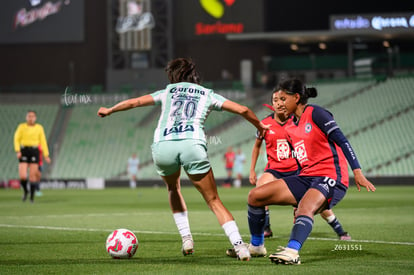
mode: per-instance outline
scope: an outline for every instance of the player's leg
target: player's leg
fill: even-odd
[[[232,178],[233,168],[227,167],[226,168],[227,177],[224,182],[226,185],[230,184],[231,186],[232,182]]]
[[[28,171],[27,173],[28,167],[28,163],[26,162],[19,162],[19,166],[18,167],[19,171],[20,185],[21,186],[23,190],[23,194],[22,201],[26,201],[28,193]]]
[[[273,233],[270,226],[270,213],[269,206],[265,206],[265,219],[264,236],[265,238],[269,238],[273,236]],[[277,179],[274,175],[268,172],[264,172],[257,181],[256,186],[260,186],[267,183],[268,182],[273,181]]]
[[[194,253],[194,245],[189,223],[188,214],[186,204],[181,192],[180,179],[180,169],[174,173],[170,175],[162,177],[167,186],[170,207],[172,211],[174,220],[176,224],[178,230],[182,238],[182,252],[184,256],[189,255]]]
[[[325,221],[331,226],[338,236],[340,240],[351,240],[351,236],[344,230],[342,225],[331,209],[327,209],[323,211],[320,214]]]
[[[40,189],[40,183],[42,172],[42,166],[40,165],[39,164],[38,169],[36,175],[36,181],[37,183],[35,187],[36,195],[37,196],[39,197],[43,195]]]
[[[39,184],[38,179],[39,166],[38,163],[29,163],[29,173],[30,191],[30,200],[33,204],[34,200],[34,196],[36,191],[36,186]]]
[[[130,188],[135,189],[136,187],[136,172],[134,171],[135,172],[131,175]]]
[[[234,181],[233,182],[233,186],[236,188],[240,188],[242,184],[242,167],[238,166],[236,167],[235,165],[234,171],[236,175],[236,177]]]
[[[250,254],[246,245],[242,239],[237,225],[231,213],[223,204],[218,194],[216,183],[207,154],[207,149],[205,144],[197,140],[195,140],[185,144],[186,146],[180,155],[180,159],[186,172],[193,184],[201,194],[209,207],[216,216],[219,223],[222,227],[230,242],[234,247],[240,260],[245,261],[250,260]]]
[[[248,197],[248,220],[251,237],[250,244],[255,248],[251,250],[260,250],[256,247],[264,247],[264,238],[265,216],[265,206],[270,205],[296,205],[297,201],[286,183],[283,179],[277,179],[279,180],[272,181],[257,187],[250,190]],[[260,249],[264,253],[265,251],[265,249]],[[260,257],[265,255],[256,255]]]
[[[218,221],[221,226],[227,222],[234,220],[233,216],[223,204],[218,194],[212,169],[210,169],[207,173],[201,174],[188,174],[189,177],[193,184],[202,195],[208,206],[211,210],[217,217]]]
[[[300,264],[299,252],[312,230],[313,226],[313,221],[314,215],[326,207],[327,203],[326,197],[318,189],[310,188],[304,195],[300,201],[296,213],[296,220],[291,232],[290,238],[287,247],[279,247],[277,252],[269,256],[270,260],[275,263],[292,264]]]
[[[204,174],[188,174],[189,177],[193,184],[202,195],[208,206],[211,210],[216,216],[219,223],[222,227],[230,242],[234,247],[235,251],[237,255],[240,260],[246,261],[250,259],[250,254],[248,250],[247,246],[243,241],[241,236],[237,225],[231,213],[224,205],[219,197],[212,169],[210,168],[208,172]]]
[[[170,207],[172,211],[174,220],[178,230],[182,238],[182,251],[185,256],[193,253],[193,241],[189,223],[187,208],[183,197],[181,193],[180,182],[180,164],[177,160],[177,158],[179,151],[178,141],[170,141],[166,142],[154,143],[151,147],[152,151],[152,155],[157,173],[161,176],[167,187]]]

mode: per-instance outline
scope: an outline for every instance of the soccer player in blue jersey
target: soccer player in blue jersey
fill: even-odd
[[[234,248],[240,260],[245,261],[250,260],[250,254],[247,246],[243,241],[236,223],[232,215],[224,205],[219,197],[212,169],[207,154],[206,140],[204,130],[204,123],[209,113],[213,110],[224,110],[240,115],[256,127],[262,135],[268,127],[261,123],[253,112],[247,107],[229,100],[200,85],[200,77],[191,59],[179,58],[169,62],[166,69],[170,83],[166,88],[144,96],[123,101],[110,108],[101,107],[98,111],[99,116],[104,117],[116,112],[151,105],[161,105],[161,112],[157,127],[154,133],[154,141],[152,145],[152,155],[157,172],[166,184],[169,195],[169,200],[174,219],[182,238],[182,251],[184,255],[192,254],[194,245],[189,223],[187,208],[180,189],[180,179],[181,168],[182,166],[193,184],[202,195],[208,206],[214,213]]]
[[[369,191],[375,191],[375,186],[364,177],[354,151],[336,123],[331,113],[319,106],[307,104],[308,97],[316,97],[318,91],[314,88],[306,88],[297,78],[282,82],[279,86],[279,97],[285,107],[288,114],[294,114],[293,119],[289,121],[285,128],[289,142],[293,148],[301,169],[299,174],[286,177],[266,183],[251,190],[248,197],[248,214],[249,226],[252,237],[251,246],[259,246],[263,244],[263,236],[265,209],[265,205],[289,205],[298,206],[295,215],[295,221],[287,247],[280,247],[277,252],[269,256],[270,260],[275,263],[292,264],[300,264],[299,252],[312,230],[314,216],[322,211],[333,207],[345,196],[348,186],[348,162],[352,169],[358,190],[363,186]]]

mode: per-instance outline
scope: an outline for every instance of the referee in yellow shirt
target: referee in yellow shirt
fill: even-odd
[[[34,200],[35,188],[36,184],[39,184],[37,175],[39,168],[39,151],[38,146],[41,145],[45,162],[50,163],[49,152],[46,138],[43,127],[41,124],[36,123],[36,112],[31,110],[26,113],[26,122],[18,125],[14,135],[14,147],[19,163],[19,172],[20,182],[24,192],[22,200],[26,201],[28,193],[28,179],[27,175],[29,169],[30,195],[30,200],[33,204]]]

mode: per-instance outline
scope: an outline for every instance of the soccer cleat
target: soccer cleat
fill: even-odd
[[[25,193],[24,194],[22,198],[23,203],[24,202],[28,199],[27,198],[28,193],[27,192]]]
[[[339,236],[340,241],[341,240],[348,241],[352,239],[348,232],[344,232],[343,234]]]
[[[234,248],[231,248],[226,250],[226,255],[230,257],[236,258],[237,256],[237,254]]]
[[[275,253],[270,255],[269,258],[270,259],[272,263],[279,264],[294,265],[298,265],[301,263],[298,251],[295,250],[290,248],[279,246],[276,252]]]
[[[273,233],[270,227],[271,226],[269,226],[265,228],[264,233],[264,238],[269,238],[273,236]]]
[[[267,253],[267,251],[264,245],[256,246],[251,245],[253,244],[249,244],[248,247],[251,257],[265,257]],[[236,254],[235,248],[231,248],[226,250],[226,255],[230,257],[236,258],[237,256],[237,252]]]
[[[237,255],[238,260],[243,261],[249,261],[251,257],[249,250],[248,245],[244,243],[237,245],[234,248],[235,251]]]
[[[182,251],[182,252],[184,256],[191,255],[194,253],[194,244],[193,240],[191,236],[187,236],[183,238]]]
[[[249,251],[252,257],[266,257],[267,251],[263,244],[259,246],[255,246],[251,244],[249,244],[248,249],[249,247]]]

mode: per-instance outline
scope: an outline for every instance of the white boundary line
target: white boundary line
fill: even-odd
[[[15,225],[7,224],[0,224],[0,227],[11,228],[15,228],[38,229],[52,230],[71,231],[76,231],[97,232],[112,232],[114,229],[105,229],[83,228],[60,227],[50,226]],[[345,242],[364,243],[386,244],[391,245],[399,245],[414,246],[414,242],[395,242],[376,240],[350,240]],[[132,230],[136,233],[149,234],[162,234],[175,235],[179,233],[175,232],[168,232],[154,231],[150,231]],[[308,240],[331,241],[339,241],[338,239],[330,238],[321,238],[309,237]],[[193,235],[212,236],[224,236],[224,234],[200,233],[193,233]]]

